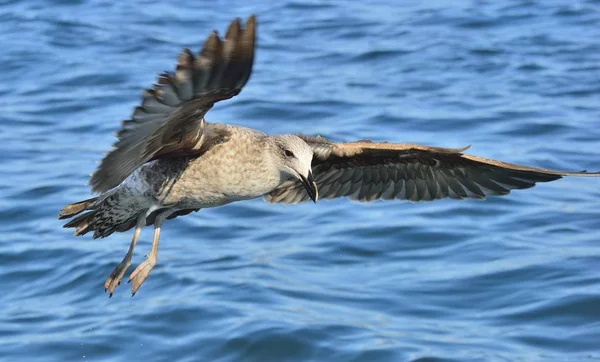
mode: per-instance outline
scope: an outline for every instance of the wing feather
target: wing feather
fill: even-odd
[[[176,155],[190,155],[197,154],[206,140],[206,123],[203,118],[216,102],[234,97],[239,93],[250,77],[253,65],[256,39],[256,16],[251,16],[243,29],[240,19],[235,19],[230,25],[224,40],[219,37],[216,31],[211,33],[200,52],[196,56],[188,49],[184,49],[179,56],[175,71],[160,74],[152,89],[148,89],[143,92],[141,105],[135,108],[130,120],[124,121],[121,129],[117,133],[118,140],[111,151],[107,154],[90,180],[93,191],[102,192],[117,186],[137,168],[146,162],[156,159]]]
[[[313,137],[301,136],[313,149],[313,172],[321,198],[347,197],[364,202],[380,199],[388,200],[399,199],[414,201],[428,201],[446,198],[461,199],[468,198],[483,199],[490,195],[506,195],[513,189],[523,189],[532,187],[538,182],[546,182],[555,180],[565,176],[600,176],[600,173],[575,172],[551,170],[520,165],[469,155],[462,153],[469,147],[453,149],[407,144],[381,143],[362,141],[347,143],[334,143],[322,137]],[[310,200],[301,184],[295,181],[288,181],[268,195],[266,199],[271,202],[295,203]]]

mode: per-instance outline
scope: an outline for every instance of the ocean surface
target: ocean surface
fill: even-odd
[[[87,178],[115,140],[114,133],[161,71],[173,69],[181,47],[197,50],[213,28],[223,33],[231,18],[259,15],[259,45],[253,76],[239,97],[217,105],[207,120],[251,126],[272,133],[305,132],[345,142],[364,138],[450,147],[472,145],[471,154],[542,167],[573,170],[600,170],[600,1],[332,1],[268,0],[196,1],[8,0],[0,4],[0,171],[0,361],[600,361],[600,178],[567,178],[485,201],[381,202],[362,204],[342,199],[294,206],[270,205],[259,199],[206,210],[165,223],[157,267],[135,297],[131,298],[130,285],[122,284],[110,300],[102,284],[127,251],[132,231],[93,241],[90,235],[77,238],[56,219],[60,207],[91,196]],[[132,270],[150,250],[151,228],[146,228],[135,252]]]

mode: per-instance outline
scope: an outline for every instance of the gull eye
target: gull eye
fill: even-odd
[[[287,149],[285,149],[284,152],[285,156],[288,157],[294,157],[294,156],[293,152]]]

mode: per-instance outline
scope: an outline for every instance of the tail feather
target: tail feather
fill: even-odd
[[[80,213],[85,210],[97,201],[99,197],[92,198],[68,205],[61,209],[59,215],[59,219],[69,218]],[[71,227],[66,225],[65,225],[65,227]]]
[[[60,212],[59,219],[74,217],[63,226],[66,228],[75,228],[75,235],[80,236],[92,231],[94,232],[93,238],[105,237],[117,231],[125,231],[134,227],[139,214],[144,211],[144,207],[136,203],[135,199],[125,197],[115,192],[107,192],[98,197],[92,198],[65,206]]]
[[[67,228],[76,227],[75,234],[77,236],[83,235],[88,232],[93,230],[94,226],[94,219],[96,215],[97,211],[94,210],[87,212],[78,216],[67,223],[62,227]]]
[[[126,194],[115,192],[107,192],[98,197],[92,198],[65,206],[60,212],[59,219],[72,218],[62,227],[67,228],[75,228],[75,235],[78,236],[94,231],[93,238],[99,238],[106,237],[115,232],[124,232],[134,227],[138,221],[139,216],[146,214],[151,205],[138,202],[136,197],[131,197]],[[169,219],[188,214],[199,209],[182,209],[175,212],[169,216]],[[156,215],[165,209],[159,209],[146,217],[145,224],[150,225],[154,224]]]

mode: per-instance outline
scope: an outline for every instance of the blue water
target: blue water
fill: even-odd
[[[274,133],[304,132],[346,141],[364,138],[454,147],[472,144],[471,154],[557,169],[600,170],[600,1],[389,1],[385,2],[269,0],[138,2],[9,0],[0,5],[1,82],[0,90],[0,361],[567,361],[600,360],[600,179],[566,179],[485,201],[385,202],[362,204],[339,200],[296,206],[271,205],[255,200],[199,212],[165,224],[157,267],[135,298],[130,298],[130,285],[121,285],[111,300],[103,291],[103,282],[128,249],[131,231],[105,239],[75,238],[57,219],[58,210],[67,203],[90,197],[87,179],[114,140],[113,133],[139,102],[142,88],[150,86],[159,71],[173,69],[180,47],[198,48],[211,29],[223,31],[232,17],[259,14],[259,46],[254,75],[240,96],[216,106],[207,120],[247,125]],[[133,261],[138,265],[150,248],[151,230],[146,230]]]

